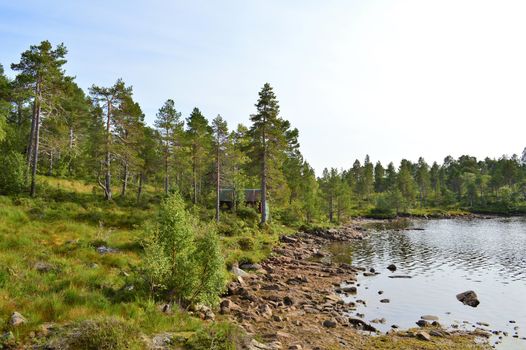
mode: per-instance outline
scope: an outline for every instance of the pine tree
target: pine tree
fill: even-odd
[[[214,139],[215,167],[216,193],[216,203],[215,207],[216,213],[216,222],[220,222],[220,190],[221,186],[222,164],[224,160],[224,154],[227,146],[228,136],[228,127],[226,122],[219,114],[212,122],[212,127]]]
[[[385,188],[385,170],[380,161],[378,161],[375,166],[374,171],[374,186],[375,192],[380,193],[384,192]]]
[[[207,120],[198,108],[194,108],[187,120],[186,119],[187,129],[186,133],[190,149],[192,166],[192,192],[193,203],[196,204],[200,201],[203,185],[203,174],[205,170],[210,163],[209,158],[212,142],[212,129]]]
[[[104,176],[104,182],[101,181],[98,174],[97,178],[99,186],[103,189],[105,198],[107,200],[112,200],[111,179],[111,164],[114,151],[113,142],[113,128],[115,115],[126,97],[131,95],[132,91],[132,87],[126,87],[122,79],[118,79],[114,85],[110,87],[100,87],[93,85],[90,89],[90,93],[95,104],[105,112],[105,124],[104,161],[102,165]]]
[[[256,104],[256,114],[251,115],[250,119],[253,123],[250,129],[250,135],[252,139],[250,152],[254,161],[256,166],[259,166],[259,173],[261,184],[261,224],[267,223],[268,219],[267,212],[268,208],[267,203],[268,179],[270,170],[270,164],[280,157],[280,153],[283,153],[287,146],[287,138],[284,129],[283,121],[279,116],[279,106],[278,101],[270,84],[265,83],[259,94],[259,98]]]
[[[20,62],[11,65],[12,70],[19,72],[17,79],[21,86],[31,91],[31,97],[33,108],[31,128],[27,150],[27,157],[28,169],[31,168],[31,175],[30,196],[35,196],[36,192],[36,180],[40,141],[40,129],[43,117],[51,114],[56,103],[57,98],[60,94],[60,89],[64,76],[63,66],[66,62],[65,57],[67,50],[63,44],[60,44],[54,49],[49,41],[43,41],[38,45],[32,45],[29,50],[22,53]]]
[[[160,109],[157,114],[157,118],[155,121],[155,125],[159,132],[163,146],[164,170],[164,186],[165,194],[168,194],[170,189],[170,180],[169,176],[170,172],[170,161],[175,155],[174,148],[178,147],[181,143],[182,133],[184,123],[181,119],[181,113],[175,109],[175,103],[172,99],[168,99]]]

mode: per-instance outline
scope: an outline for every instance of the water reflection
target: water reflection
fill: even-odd
[[[359,281],[361,285],[356,296],[350,296],[348,300],[367,299],[367,306],[358,305],[357,313],[365,314],[364,320],[369,321],[378,318],[387,318],[386,325],[374,325],[385,332],[393,323],[403,328],[413,327],[422,314],[433,314],[439,316],[441,323],[448,326],[455,324],[461,328],[471,329],[480,321],[491,323],[488,330],[507,331],[510,335],[506,346],[498,345],[502,349],[526,348],[526,341],[519,339],[526,336],[526,309],[524,305],[526,288],[526,220],[519,218],[508,219],[474,220],[455,219],[447,220],[415,221],[413,227],[424,230],[384,231],[374,233],[367,239],[350,243],[330,246],[342,262],[346,255],[356,266],[373,267],[382,274],[374,277],[362,277]],[[470,289],[476,290],[482,303],[476,308],[471,308],[458,302],[454,295]],[[385,268],[393,262],[397,267],[396,275],[409,275],[414,278],[404,280],[387,278],[393,274]],[[379,290],[386,291],[382,296],[391,300],[389,304],[380,303]],[[518,340],[510,337],[515,334],[519,336]],[[517,321],[513,327],[509,320]]]
[[[391,231],[385,231],[373,234],[371,238],[354,243],[351,250],[354,255],[353,263],[362,266],[375,266],[387,262],[397,264],[409,272],[417,274],[429,274],[435,269],[443,270],[449,268],[465,270],[471,276],[485,273],[486,269],[490,268],[499,272],[499,279],[503,284],[512,281],[526,281],[526,221],[522,219],[492,220],[452,220],[418,221],[414,222],[414,226],[425,230]],[[330,249],[336,249],[335,245]]]

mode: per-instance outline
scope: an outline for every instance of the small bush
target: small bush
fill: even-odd
[[[25,162],[22,155],[16,152],[11,151],[4,155],[0,155],[0,193],[7,194],[18,194],[24,189],[25,177]]]
[[[250,223],[254,223],[257,224],[259,218],[259,214],[258,213],[254,208],[250,207],[241,207],[236,210],[236,215],[240,218]]]
[[[241,342],[243,341],[243,337],[239,328],[234,325],[227,323],[218,323],[197,332],[187,341],[186,346],[188,349],[195,350],[234,350],[243,348]]]
[[[244,251],[253,250],[255,246],[255,242],[254,242],[253,238],[249,237],[241,237],[240,239],[239,237],[238,243],[239,247]]]
[[[176,193],[169,196],[161,205],[157,226],[147,236],[145,244],[145,254],[142,271],[142,275],[152,293],[157,296],[162,295],[169,295],[171,299],[182,305],[187,305],[199,302],[211,305],[215,304],[226,283],[226,276],[224,262],[219,246],[217,232],[213,226],[198,227],[195,219],[185,208],[184,199]]]
[[[99,318],[101,319],[85,320],[74,325],[62,335],[60,340],[58,341],[57,348],[71,350],[108,350],[141,349],[144,347],[139,338],[139,330],[120,319],[114,318]]]

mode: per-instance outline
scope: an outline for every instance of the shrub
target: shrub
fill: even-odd
[[[240,343],[244,340],[240,330],[234,325],[227,323],[218,323],[209,327],[202,329],[197,332],[187,341],[186,346],[188,349],[195,350],[234,350],[244,348]]]
[[[212,226],[198,228],[195,218],[186,210],[184,200],[176,192],[163,201],[160,208],[157,226],[148,234],[145,244],[145,255],[142,268],[142,274],[151,292],[157,295],[167,293],[171,299],[182,305],[189,305],[195,302],[201,302],[211,305],[218,301],[218,296],[226,283],[223,257],[220,251],[216,228]]]
[[[253,250],[255,246],[255,244],[253,238],[249,237],[240,237],[238,241],[239,247],[244,251]]]
[[[16,152],[11,151],[4,155],[0,155],[0,164],[3,164],[0,168],[0,193],[7,194],[17,194],[23,191],[24,185],[25,163],[22,155]]]
[[[259,219],[259,215],[255,209],[251,207],[239,207],[236,211],[236,215],[240,218],[250,223],[255,223],[256,225]]]
[[[139,330],[120,319],[114,318],[101,318],[92,320],[85,320],[74,325],[61,336],[57,348],[63,349],[88,350],[110,350],[139,349],[144,348],[139,339]]]

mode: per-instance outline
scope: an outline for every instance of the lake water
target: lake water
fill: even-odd
[[[394,323],[401,328],[417,327],[415,323],[423,315],[436,315],[443,326],[457,325],[459,329],[472,329],[476,327],[507,332],[509,335],[499,340],[497,336],[491,338],[491,345],[497,342],[496,349],[526,349],[526,340],[520,338],[526,337],[526,220],[522,218],[474,219],[421,220],[414,221],[411,227],[424,230],[383,231],[372,233],[369,238],[346,245],[332,246],[331,251],[351,256],[353,265],[376,269],[381,274],[371,277],[360,277],[357,295],[346,298],[351,301],[366,300],[367,307],[357,303],[357,312],[366,315],[362,318],[367,321],[385,317],[386,324],[372,324],[379,329],[386,332]],[[456,298],[456,294],[473,289],[479,297],[480,305],[475,308],[461,304]],[[412,279],[392,279],[389,275],[410,275]],[[391,272],[385,268],[392,263],[397,266],[397,271]],[[476,325],[477,322],[489,323],[489,327]],[[390,299],[390,303],[379,303],[384,298]],[[379,296],[378,291],[385,292]]]

